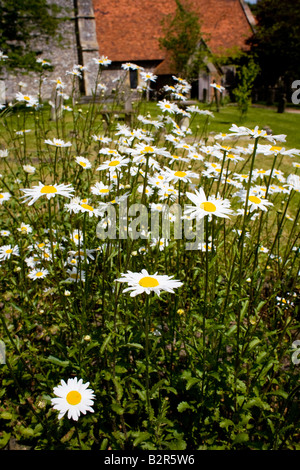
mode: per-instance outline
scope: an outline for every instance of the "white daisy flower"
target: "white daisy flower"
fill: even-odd
[[[209,87],[212,87],[218,90],[222,93],[225,89],[226,88],[218,84],[214,83],[209,85],[211,86]]]
[[[85,260],[85,253],[86,255],[86,259],[87,263],[89,263],[89,259],[94,260],[95,258],[94,259],[93,253],[95,250],[88,249],[84,250],[81,247],[80,251],[76,251],[72,250],[67,253],[69,254],[68,261],[69,261],[73,259],[77,259],[76,260],[80,258],[81,260]]]
[[[42,65],[40,66],[51,66],[51,63],[50,62],[45,60],[41,58],[37,58],[39,59],[36,59],[36,62],[40,64]]]
[[[33,269],[28,275],[29,278],[33,280],[45,278],[49,273],[49,272],[47,269],[43,268],[36,268],[38,269]]]
[[[290,174],[287,178],[287,185],[286,185],[290,190],[293,189],[298,192],[300,191],[300,179],[299,175],[294,174]]]
[[[91,162],[86,158],[85,157],[77,156],[75,159],[76,163],[78,163],[82,168],[86,169],[90,169],[92,166]]]
[[[112,159],[113,160],[103,162],[95,171],[108,170],[111,172],[115,172],[118,168],[118,170],[122,167],[127,166],[130,161],[129,158],[123,157],[119,157]]]
[[[71,142],[65,142],[61,139],[53,138],[53,140],[49,139],[46,139],[44,142],[47,144],[52,146],[64,148],[65,147],[70,147],[72,145]]]
[[[111,138],[104,136],[98,135],[100,136],[98,136],[94,134],[95,135],[92,135],[93,140],[96,142],[98,141],[99,142],[107,144],[111,142],[112,140]]]
[[[286,138],[286,135],[272,135],[268,134],[266,130],[259,130],[258,126],[257,125],[254,129],[250,129],[244,126],[238,126],[234,124],[233,124],[229,130],[232,132],[231,136],[250,136],[248,137],[255,138],[262,137],[270,141],[274,142],[279,141],[284,142]]]
[[[178,170],[174,171],[169,168],[165,168],[165,176],[166,180],[170,182],[172,181],[175,183],[179,181],[187,182],[191,182],[192,177],[193,178],[199,178],[198,174],[188,170],[186,171],[182,171]]]
[[[16,135],[22,135],[22,136],[27,133],[31,132],[31,129],[25,129],[17,131],[16,130]]]
[[[150,276],[146,269],[142,269],[141,273],[127,271],[127,274],[121,274],[122,278],[116,279],[117,282],[124,282],[128,283],[129,287],[124,289],[123,293],[131,291],[130,296],[133,297],[139,294],[145,293],[149,295],[152,291],[159,296],[162,290],[170,293],[174,293],[174,289],[179,287],[183,285],[183,283],[177,280],[172,280],[173,276],[159,275],[156,273]]]
[[[157,78],[158,77],[151,72],[149,72],[141,71],[140,74],[142,80],[146,82],[152,81],[155,82]]]
[[[164,238],[156,239],[158,238],[153,238],[150,243],[150,247],[158,247],[160,251],[163,251],[165,247],[167,247],[169,244],[169,240]]]
[[[0,232],[0,236],[1,236],[5,237],[10,235],[12,233],[8,230],[1,230]]]
[[[125,70],[136,70],[141,69],[143,68],[133,63],[128,62],[121,64],[121,68]]]
[[[67,418],[77,421],[81,413],[86,414],[87,411],[94,413],[94,411],[92,407],[95,399],[94,391],[88,388],[90,382],[83,383],[82,379],[78,380],[75,376],[75,378],[68,379],[67,383],[63,380],[61,380],[61,384],[56,387],[54,387],[53,392],[58,398],[50,399],[54,409],[59,411],[58,419],[60,419],[67,413]]]
[[[3,204],[3,202],[9,200],[11,196],[10,193],[6,192],[2,192],[2,194],[0,191],[0,204]]]
[[[26,173],[33,174],[35,173],[36,169],[36,168],[30,165],[23,165],[23,169]]]
[[[38,99],[33,97],[29,95],[25,95],[20,92],[19,91],[16,95],[16,100],[20,102],[25,102],[27,107],[33,107],[38,105]]]
[[[178,107],[176,104],[169,101],[165,99],[162,99],[164,100],[158,102],[157,105],[161,110],[163,112],[168,112],[172,114],[177,112],[178,111]]]
[[[6,149],[4,150],[0,149],[0,158],[4,158],[8,157],[8,150]]]
[[[30,225],[23,223],[21,223],[21,226],[16,229],[24,234],[31,233],[32,231],[32,227]]]
[[[94,63],[100,65],[107,66],[111,64],[111,60],[106,57],[107,56],[102,56],[99,58],[93,58]]]
[[[104,183],[100,182],[96,182],[91,188],[91,190],[92,194],[101,196],[105,196],[109,194],[112,188],[112,185],[105,185]]]
[[[39,181],[39,185],[34,187],[30,189],[20,189],[26,194],[20,198],[25,198],[24,202],[29,202],[29,206],[35,203],[41,196],[45,195],[48,200],[58,195],[65,196],[63,197],[71,198],[74,190],[70,184],[67,185],[63,184],[45,185]]]
[[[73,282],[75,283],[80,281],[85,282],[85,271],[81,270],[79,272],[75,266],[71,269],[73,270],[68,269],[67,272],[69,276],[65,281],[66,282]]]
[[[52,80],[51,81],[51,82],[56,84],[56,89],[59,90],[63,89],[65,86],[65,85],[62,81],[60,77],[59,78]]]
[[[201,187],[198,192],[196,189],[196,194],[191,193],[187,192],[186,194],[189,199],[196,205],[192,206],[187,205],[185,208],[185,213],[193,218],[201,219],[206,216],[215,216],[225,218],[229,218],[228,216],[232,214],[233,211],[230,208],[230,204],[228,200],[220,199],[213,196],[206,197],[203,189]]]
[[[16,244],[13,248],[12,245],[5,245],[0,247],[0,261],[6,260],[11,258],[12,255],[19,256],[19,248]]]
[[[79,242],[82,246],[83,242],[83,233],[82,231],[78,229],[79,230],[73,230],[73,231],[70,237],[73,242],[77,245],[79,245]]]
[[[273,206],[273,203],[265,199],[260,195],[259,196],[259,192],[254,191],[250,191],[248,201],[249,209],[250,213],[257,209],[264,210],[262,211],[267,211],[268,206]],[[234,196],[238,196],[239,197],[241,201],[246,202],[247,192],[246,190],[241,190],[235,194]]]

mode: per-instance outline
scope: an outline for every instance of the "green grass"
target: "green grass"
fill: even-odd
[[[216,113],[216,107],[213,105],[212,107],[199,103],[199,107],[202,109],[209,109],[213,112],[215,117],[211,119],[208,128],[208,132],[227,132],[233,123],[239,125],[243,125],[247,127],[252,128],[258,125],[260,129],[266,126],[271,128],[273,134],[283,134],[287,135],[286,144],[285,144],[287,148],[300,148],[300,135],[299,131],[300,127],[300,113],[292,113],[286,112],[282,114],[277,113],[277,108],[259,108],[251,106],[245,119],[241,122],[238,109],[234,104],[228,104],[220,107],[220,111]],[[148,109],[152,116],[155,116],[159,114],[159,109],[156,104],[156,103],[152,102],[148,104]],[[192,130],[196,131],[196,126],[203,123],[205,117],[201,116],[192,124]]]

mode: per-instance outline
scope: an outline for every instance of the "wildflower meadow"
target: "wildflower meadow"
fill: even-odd
[[[77,88],[83,71],[80,65],[48,86],[55,89],[55,99],[45,100],[41,94],[17,92],[15,100],[2,108],[0,116],[0,347],[0,448],[7,448],[12,440],[31,450],[260,450],[299,449],[299,233],[300,150],[289,146],[289,136],[234,123],[222,133],[209,133],[209,123],[214,120],[214,109],[188,102],[190,83],[174,76],[174,86],[165,86],[164,97],[155,103],[155,116],[149,112],[147,94],[156,77],[149,72],[141,70],[144,85],[138,90],[140,98],[134,102],[130,124],[121,120],[118,113],[126,72],[138,66],[126,63],[108,100],[101,76],[110,59],[100,57],[92,66],[99,69],[91,101],[85,104],[78,102]],[[68,79],[73,83],[72,95],[66,95],[63,87]]]

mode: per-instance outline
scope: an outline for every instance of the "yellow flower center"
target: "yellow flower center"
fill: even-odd
[[[81,207],[90,211],[94,211],[94,208],[91,206],[87,204],[81,204]]]
[[[179,178],[184,177],[186,176],[186,172],[180,171],[176,171],[174,174],[174,176],[179,177]]]
[[[8,254],[12,253],[13,250],[11,249],[7,249],[6,252]]]
[[[39,245],[38,243],[38,248],[41,248],[45,246],[45,244],[44,243],[40,243]]]
[[[259,204],[261,201],[261,199],[256,196],[249,196],[249,201],[255,204]]]
[[[24,96],[23,98],[25,99],[23,100],[30,101],[30,97],[28,96]]]
[[[108,165],[109,166],[116,166],[121,163],[119,162],[121,161],[116,160],[115,161],[111,161]]]
[[[282,148],[283,147],[273,146],[269,149],[272,151],[278,151],[279,152]]]
[[[36,273],[36,277],[39,277],[43,275],[43,273],[41,271]]]
[[[148,276],[147,276],[140,279],[139,284],[141,287],[147,288],[151,288],[156,287],[160,284],[159,283],[155,278]]]
[[[207,212],[214,212],[216,211],[216,207],[213,203],[206,201],[200,204],[200,208]]]
[[[66,397],[67,402],[71,405],[76,405],[80,403],[82,398],[80,393],[79,392],[74,390],[69,392]]]
[[[149,146],[145,146],[143,152],[143,153],[147,153],[155,151],[153,149],[153,147]]]
[[[46,185],[41,189],[41,193],[43,194],[47,194],[56,193],[57,191],[57,190],[54,186],[50,185]]]
[[[109,190],[105,188],[102,189],[101,188],[99,192],[102,193],[109,193]]]
[[[263,174],[267,171],[263,170],[258,170],[257,174],[258,173],[259,173]]]
[[[0,199],[4,198],[4,197],[1,193],[0,195]]]
[[[86,167],[87,164],[85,162],[81,161],[79,162],[82,167]]]

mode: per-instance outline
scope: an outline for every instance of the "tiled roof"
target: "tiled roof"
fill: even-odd
[[[165,52],[159,48],[159,38],[162,34],[161,20],[169,13],[174,13],[176,8],[175,0],[93,0],[96,23],[96,28],[99,47],[99,54],[107,56],[110,60],[121,62],[156,61],[161,62],[165,57]],[[204,34],[206,43],[213,53],[218,53],[231,49],[239,49],[245,47],[245,39],[251,35],[251,28],[243,7],[243,2],[239,0],[190,0],[189,3],[198,14],[202,25],[201,30]]]

